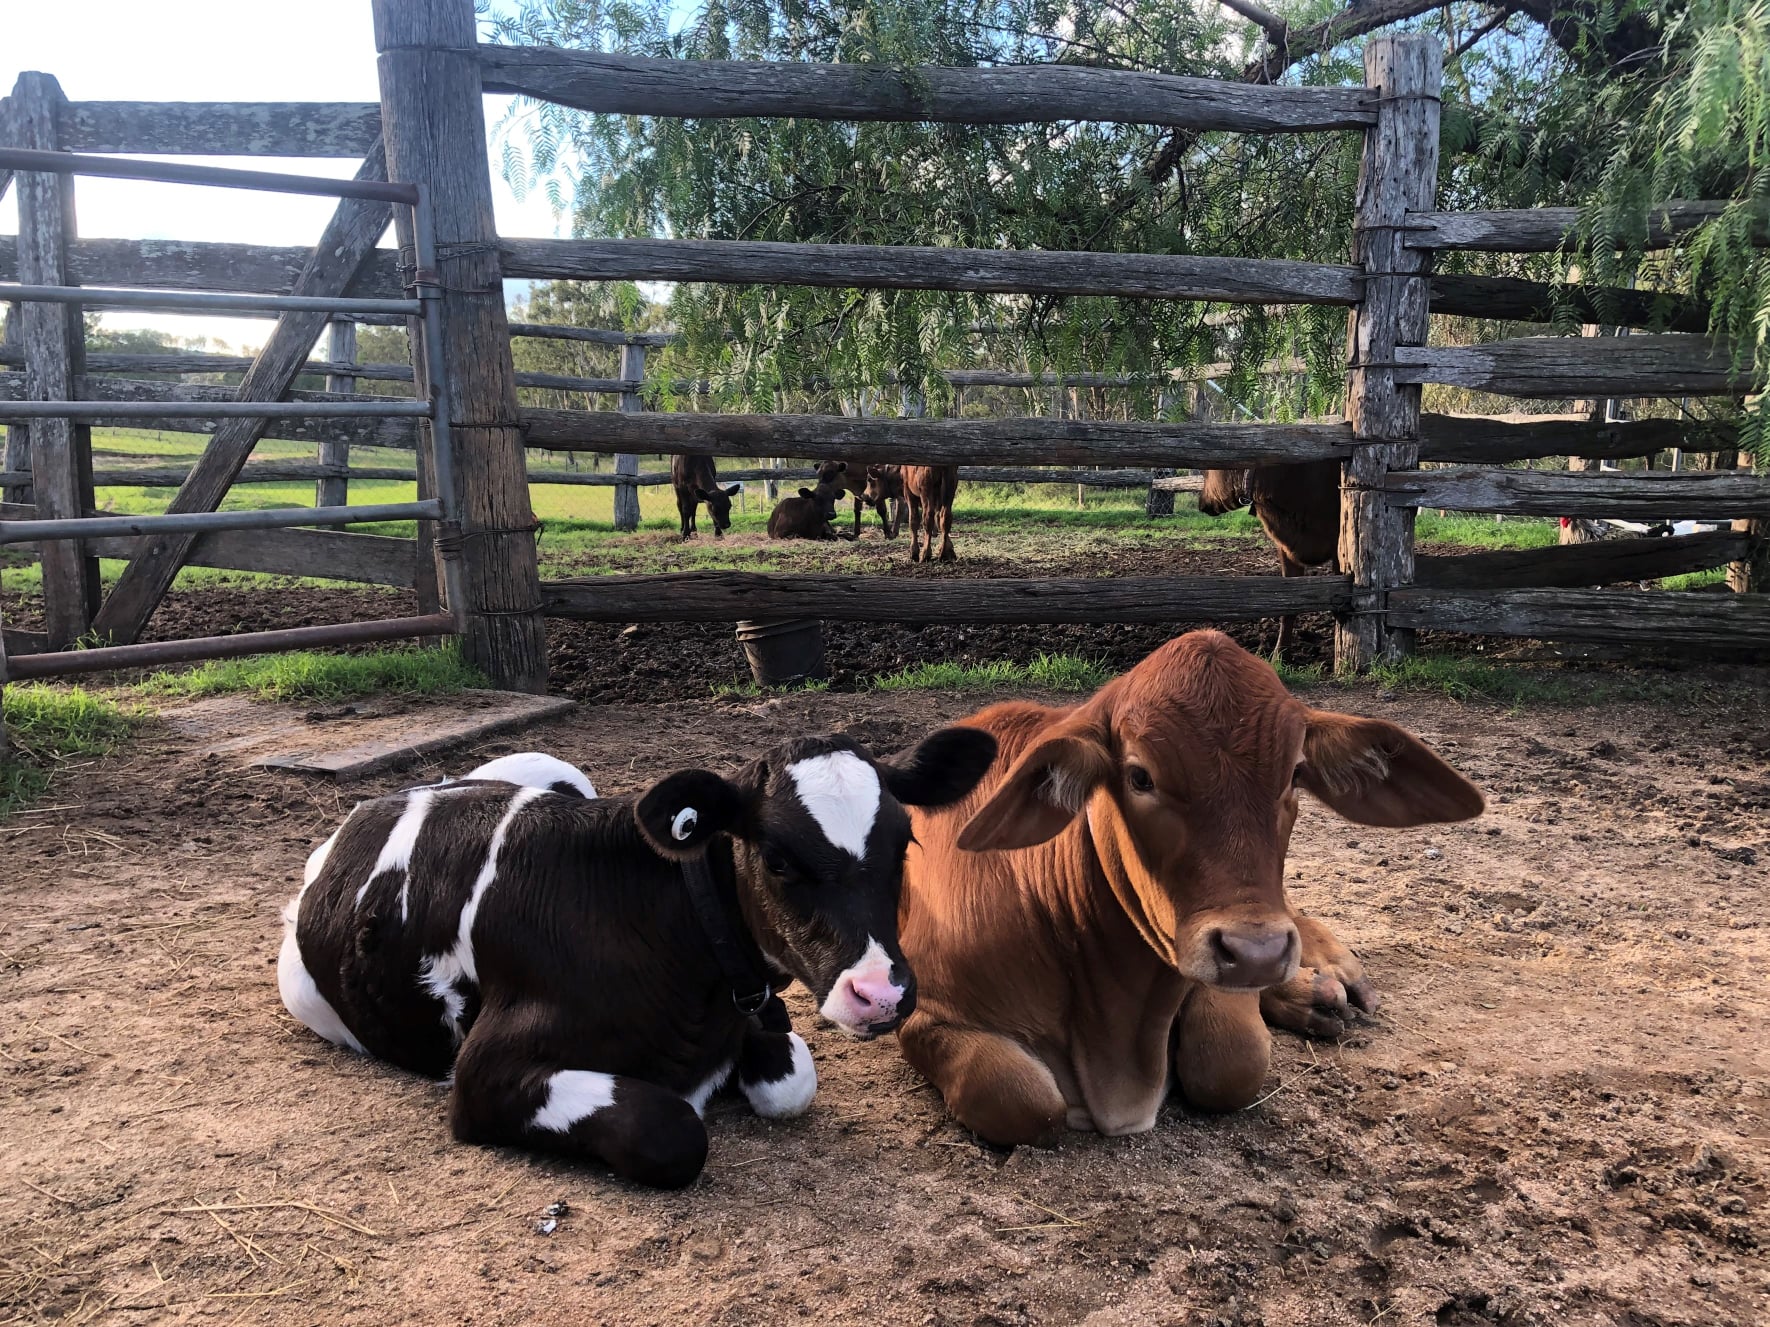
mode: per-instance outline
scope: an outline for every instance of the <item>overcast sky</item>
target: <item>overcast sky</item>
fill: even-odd
[[[369,0],[184,0],[173,6],[142,0],[0,0],[0,93],[9,91],[20,70],[53,73],[70,100],[378,101]],[[83,177],[76,185],[79,231],[85,237],[164,238],[285,245],[315,242],[336,204],[330,199]],[[260,342],[270,324],[243,320],[107,313],[107,326],[160,326],[179,335],[206,335],[238,345]],[[493,186],[500,235],[549,237],[567,232],[539,190],[520,203],[495,172]],[[183,158],[212,164],[349,177],[354,161],[265,158]],[[0,204],[0,233],[16,233],[16,211],[11,190]],[[486,97],[488,127],[504,117],[510,98]]]

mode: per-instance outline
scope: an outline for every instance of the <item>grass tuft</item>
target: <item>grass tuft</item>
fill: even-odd
[[[212,661],[186,671],[158,673],[138,684],[135,691],[147,696],[188,698],[245,693],[266,701],[340,701],[382,691],[414,695],[443,695],[489,685],[484,677],[462,659],[456,648],[406,647],[352,655],[301,652]]]
[[[1100,663],[1070,654],[1042,654],[1026,665],[1000,659],[974,665],[945,662],[924,663],[876,678],[874,685],[884,691],[926,690],[990,690],[1024,683],[1052,690],[1075,692],[1093,691],[1109,680],[1113,674]]]
[[[47,788],[55,763],[72,757],[103,754],[115,747],[128,733],[135,714],[77,687],[55,687],[42,683],[11,684],[3,689],[3,719],[14,749],[11,757],[0,757],[0,820],[24,808]]]

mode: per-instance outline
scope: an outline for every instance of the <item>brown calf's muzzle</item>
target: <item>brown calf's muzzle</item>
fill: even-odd
[[[1256,990],[1281,984],[1296,976],[1300,955],[1300,939],[1297,929],[1282,907],[1275,909],[1252,903],[1222,908],[1209,908],[1186,917],[1175,938],[1176,965],[1181,974],[1205,984],[1231,990]]]

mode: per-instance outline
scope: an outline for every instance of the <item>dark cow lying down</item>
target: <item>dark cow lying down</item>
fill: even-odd
[[[906,805],[939,806],[967,794],[994,759],[995,741],[977,730],[943,730],[889,763],[842,736],[800,739],[769,752],[730,780],[699,769],[674,773],[640,794],[593,800],[589,782],[565,763],[535,755],[507,758],[461,782],[419,788],[361,804],[309,860],[301,893],[290,907],[278,975],[285,1005],[296,1018],[326,1039],[434,1078],[453,1074],[449,1123],[460,1141],[523,1146],[603,1161],[624,1177],[667,1188],[688,1184],[702,1170],[708,1142],[699,1114],[714,1091],[733,1082],[759,1115],[787,1118],[808,1109],[817,1082],[809,1053],[772,990],[800,979],[817,995],[822,1015],[859,1038],[891,1031],[915,1006],[915,982],[898,948],[895,917],[910,826]]]

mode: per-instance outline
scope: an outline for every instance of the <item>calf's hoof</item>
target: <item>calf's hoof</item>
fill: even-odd
[[[1325,967],[1320,969],[1304,968],[1290,982],[1261,992],[1261,1014],[1268,1024],[1308,1037],[1330,1039],[1339,1037],[1357,1019],[1358,1011],[1372,1014],[1380,1004],[1380,997],[1362,973],[1338,972]]]

